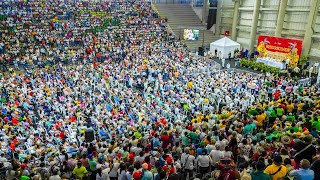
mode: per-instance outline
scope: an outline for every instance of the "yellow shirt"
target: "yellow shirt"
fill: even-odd
[[[270,165],[266,168],[264,172],[270,175],[270,174],[274,174],[272,177],[271,175],[272,179],[273,180],[278,180],[276,179],[281,178],[283,177],[287,174],[287,170],[285,166],[281,165],[281,167],[280,171],[278,173],[277,171],[279,170],[280,166],[278,166],[274,164],[273,164],[271,165]],[[276,174],[273,173],[277,172]]]
[[[10,127],[8,124],[6,124],[2,127],[6,130]]]
[[[79,167],[81,168],[75,167],[72,173],[78,178],[82,178],[81,179],[86,175],[87,171],[85,167],[83,166]]]
[[[264,113],[260,115],[257,115],[256,119],[258,123],[257,122],[257,126],[262,126],[263,124],[263,122],[266,118],[266,114]]]
[[[232,114],[229,110],[226,114],[226,117],[229,118]]]
[[[227,125],[219,124],[220,128],[225,128],[226,126]]]
[[[189,89],[192,89],[193,87],[193,83],[192,82],[188,82],[187,85]]]
[[[288,113],[291,113],[292,112],[294,108],[294,104],[288,104],[286,108]]]
[[[302,110],[302,108],[304,105],[304,103],[300,103],[296,106],[298,106],[298,110]]]

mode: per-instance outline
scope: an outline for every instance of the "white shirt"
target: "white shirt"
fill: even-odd
[[[192,170],[194,169],[194,164],[195,158],[194,156],[189,154],[183,153],[181,156],[181,166],[185,168],[185,169]]]
[[[217,163],[221,160],[220,159],[224,158],[224,154],[223,151],[216,150],[212,150],[209,155],[211,157],[212,161],[213,164]]]

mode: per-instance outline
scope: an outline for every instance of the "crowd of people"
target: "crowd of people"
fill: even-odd
[[[3,64],[11,63],[9,71],[0,73],[1,102],[0,123],[0,178],[11,180],[45,179],[54,180],[66,179],[129,180],[141,180],[216,179],[220,180],[247,179],[287,179],[294,178],[303,180],[320,179],[319,139],[320,121],[320,90],[315,86],[301,85],[287,77],[229,71],[214,71],[215,65],[211,60],[191,55],[180,41],[168,32],[166,20],[158,18],[149,1],[136,1],[132,0],[93,2],[51,0],[47,1],[25,0],[27,1],[0,1],[1,34],[0,45],[0,57]]]

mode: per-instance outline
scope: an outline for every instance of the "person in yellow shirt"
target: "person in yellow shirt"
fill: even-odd
[[[301,100],[300,103],[296,106],[298,107],[298,111],[302,111],[302,106],[303,108],[304,104]]]
[[[279,180],[277,179],[282,178],[286,176],[287,172],[286,166],[282,165],[282,157],[277,155],[273,157],[273,164],[268,166],[265,170],[264,172],[267,174],[269,174],[271,176],[272,180]]]
[[[3,127],[5,130],[9,129],[10,126],[6,123]]]
[[[74,174],[77,179],[82,179],[87,175],[87,171],[85,167],[84,167],[81,162],[80,160],[77,164],[77,166],[73,169],[72,174]]]
[[[260,113],[262,114],[257,115],[256,120],[256,122],[255,122],[257,126],[261,127],[262,125],[263,127],[263,122],[264,122],[266,118],[266,114],[264,113]]]
[[[191,89],[193,88],[193,84],[190,80],[187,84],[188,88]]]
[[[226,128],[226,121],[222,121],[219,125],[220,129],[225,128]]]
[[[286,109],[287,113],[291,113],[292,112],[294,108],[294,103],[293,105],[292,100],[289,100],[288,105],[287,103]]]

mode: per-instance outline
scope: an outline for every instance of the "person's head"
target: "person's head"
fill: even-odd
[[[82,164],[80,160],[77,164],[77,168],[78,166],[80,168]]]
[[[300,165],[302,169],[306,169],[310,168],[310,164],[309,160],[305,159],[302,159],[300,163]]]
[[[290,159],[288,158],[287,157],[284,161],[284,164],[287,165],[292,165],[292,163]]]
[[[278,155],[275,155],[273,158],[273,160],[274,164],[279,165],[281,165],[282,161],[282,157]]]

